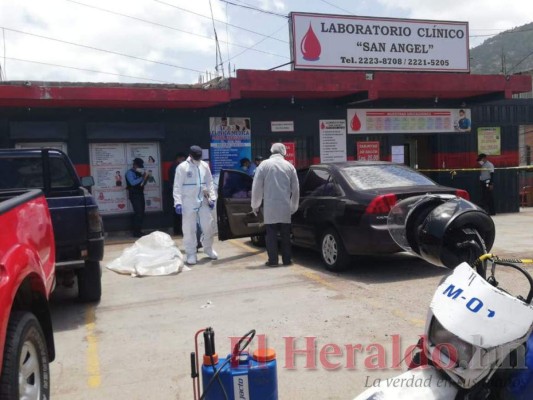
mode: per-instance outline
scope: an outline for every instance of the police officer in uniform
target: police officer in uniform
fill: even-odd
[[[495,169],[493,164],[487,159],[487,155],[483,153],[478,155],[477,160],[481,167],[481,171],[479,177],[482,197],[481,204],[482,208],[484,208],[486,212],[493,216],[495,215],[494,194],[494,173]]]
[[[134,237],[142,237],[143,235],[142,229],[145,211],[145,206],[144,187],[150,175],[143,171],[142,173],[138,170],[144,168],[144,161],[140,158],[134,158],[132,168],[127,171],[126,176],[126,183],[130,201],[134,212],[132,224],[133,226],[132,233]]]

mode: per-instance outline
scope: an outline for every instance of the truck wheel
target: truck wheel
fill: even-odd
[[[251,241],[252,244],[256,247],[265,247],[266,245],[265,236],[263,235],[254,235],[250,237]]]
[[[40,400],[49,399],[50,386],[49,363],[48,351],[45,338],[39,322],[31,312],[14,312],[10,318],[5,343],[2,375],[0,379],[0,399],[17,399]]]
[[[321,255],[327,269],[336,272],[344,270],[347,268],[350,257],[346,252],[343,244],[337,232],[332,228],[328,228],[323,233],[321,241]]]
[[[100,300],[101,296],[101,272],[100,263],[97,261],[85,261],[85,267],[81,269],[77,270],[78,286],[78,297],[81,302],[95,302]]]

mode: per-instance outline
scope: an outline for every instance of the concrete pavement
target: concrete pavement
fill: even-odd
[[[495,254],[528,258],[533,258],[533,207],[522,207],[519,213],[500,214],[493,217],[496,227],[496,239],[492,251]]]
[[[103,300],[97,305],[78,304],[75,298],[75,289],[60,288],[53,296],[52,309],[58,359],[51,366],[52,399],[192,399],[189,357],[194,348],[193,335],[199,329],[210,325],[216,330],[217,352],[223,357],[230,352],[230,336],[239,336],[253,328],[265,336],[269,346],[277,350],[279,399],[351,399],[375,379],[398,375],[392,360],[404,355],[407,346],[414,343],[423,332],[427,308],[437,284],[448,271],[429,265],[420,259],[403,254],[384,257],[364,257],[356,259],[352,268],[341,275],[325,271],[318,254],[300,249],[294,251],[295,266],[274,268],[263,267],[266,255],[263,249],[254,248],[247,239],[215,243],[220,260],[210,261],[200,252],[200,262],[189,271],[177,275],[151,278],[132,278],[103,269]],[[493,252],[503,255],[532,256],[533,238],[530,227],[533,222],[533,209],[524,209],[521,213],[495,216],[497,235]],[[114,235],[107,240],[104,264],[117,258],[134,240],[122,235]],[[383,349],[383,361],[375,355]],[[176,237],[177,244],[181,246],[181,238]],[[360,348],[350,352],[350,346]]]
[[[500,214],[492,217],[496,227],[496,239],[492,250],[495,254],[506,255],[514,255],[518,257],[533,258],[533,207],[521,207],[519,213],[514,213]],[[106,244],[122,244],[133,243],[135,239],[130,236],[129,232],[112,233],[106,237]],[[168,233],[172,233],[169,228]]]

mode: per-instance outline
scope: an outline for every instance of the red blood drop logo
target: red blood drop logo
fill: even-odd
[[[325,129],[325,125],[323,121],[321,124],[321,129]]]
[[[350,124],[352,132],[353,131],[359,131],[361,128],[361,122],[358,117],[357,114],[354,114],[354,116],[352,119]]]
[[[321,46],[319,41],[312,28],[311,23],[310,24],[307,32],[304,36],[301,42],[301,51],[305,60],[310,61],[315,61],[319,59],[321,52]]]

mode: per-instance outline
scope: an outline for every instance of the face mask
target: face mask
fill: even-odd
[[[482,165],[485,163],[482,161],[477,162],[481,165]]]
[[[191,156],[192,159],[196,161],[200,161],[201,159],[201,155],[197,156]]]

